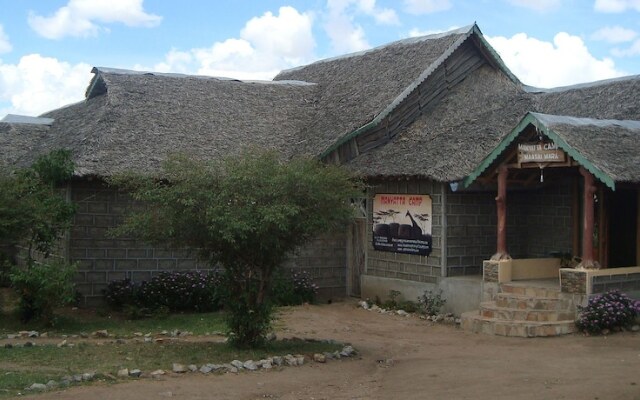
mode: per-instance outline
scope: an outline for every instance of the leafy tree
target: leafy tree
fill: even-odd
[[[14,171],[0,170],[0,243],[7,247],[22,243],[26,244],[29,250],[27,256],[30,264],[33,260],[35,250],[41,252],[46,258],[55,245],[57,240],[70,226],[75,210],[75,206],[64,198],[57,188],[59,184],[71,178],[74,167],[69,150],[56,150],[37,159],[32,167],[20,169]]]
[[[47,258],[58,242],[62,234],[70,227],[76,206],[66,200],[58,188],[59,184],[71,178],[74,168],[69,150],[56,150],[37,159],[31,167],[12,171],[0,170],[0,249],[11,250],[17,245],[23,245],[27,248],[25,266],[12,266],[6,259],[12,259],[11,253],[3,256],[5,266],[10,266],[9,280],[20,296],[20,310],[23,320],[27,321],[33,318],[40,318],[46,323],[53,323],[53,308],[72,301],[74,292],[72,282],[75,266],[59,261],[49,262]]]
[[[239,347],[260,345],[270,326],[272,311],[269,296],[273,276],[288,256],[297,248],[319,234],[333,230],[342,231],[353,215],[347,198],[361,194],[362,185],[340,167],[324,165],[315,159],[297,158],[284,163],[275,152],[254,149],[245,151],[241,155],[211,162],[200,162],[181,156],[173,156],[164,165],[163,180],[129,174],[113,178],[112,183],[131,192],[134,199],[144,202],[149,206],[132,214],[117,230],[117,234],[130,234],[158,244],[197,249],[201,258],[214,266],[221,264],[223,268],[224,304],[233,341]]]

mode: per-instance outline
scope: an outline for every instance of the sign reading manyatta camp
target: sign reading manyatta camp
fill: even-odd
[[[374,196],[373,209],[373,246],[375,250],[420,255],[430,255],[432,248],[431,222],[432,204],[431,196],[426,195],[387,194],[378,194]]]
[[[555,143],[551,142],[541,142],[537,143],[522,143],[518,144],[518,163],[529,163],[533,162],[538,163],[563,162],[565,161],[565,154],[563,150],[559,149]]]

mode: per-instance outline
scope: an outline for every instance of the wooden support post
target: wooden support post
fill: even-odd
[[[594,223],[594,195],[597,189],[594,183],[594,176],[588,171],[584,167],[580,167],[580,173],[584,179],[583,217],[582,257],[582,260],[577,268],[594,269],[599,268],[599,264],[593,259],[593,245]]]
[[[504,164],[498,168],[498,193],[496,199],[495,197],[497,208],[497,252],[490,258],[493,260],[506,260],[511,259],[507,251],[506,224],[507,212],[506,214],[507,185],[508,169]]]

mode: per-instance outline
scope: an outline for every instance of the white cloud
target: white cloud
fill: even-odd
[[[609,43],[622,43],[631,41],[639,35],[634,30],[628,29],[618,26],[613,26],[611,27],[605,27],[598,30],[591,35],[591,39],[605,41]]]
[[[376,7],[376,0],[327,0],[327,13],[325,17],[324,28],[330,40],[332,49],[335,53],[348,53],[362,50],[370,48],[371,46],[366,39],[364,30],[361,25],[356,22],[356,15],[364,15],[373,18],[377,24],[388,25],[399,25],[400,23],[397,13],[393,9]]]
[[[545,12],[553,10],[557,8],[561,5],[561,0],[508,0],[509,3],[516,6],[522,7],[536,11],[541,12]]]
[[[9,39],[8,35],[4,32],[4,28],[0,23],[0,54],[5,53],[12,51],[12,46]]]
[[[599,12],[612,13],[619,13],[623,12],[627,10],[633,10],[640,11],[640,0],[596,0],[594,6],[594,10]]]
[[[360,11],[366,15],[373,17],[376,23],[384,25],[396,25],[400,24],[399,18],[395,10],[388,8],[380,8],[376,6],[376,0],[356,0],[355,2],[358,9]]]
[[[448,10],[452,7],[451,0],[404,0],[404,9],[407,13],[416,15],[429,14]]]
[[[561,86],[622,76],[623,72],[616,69],[613,60],[608,58],[598,59],[591,54],[581,38],[562,32],[555,35],[552,43],[539,40],[528,36],[524,33],[516,34],[510,38],[500,37],[486,37],[492,46],[497,50],[503,60],[511,71],[526,84],[545,88]]]
[[[108,30],[101,24],[121,23],[131,27],[150,27],[157,26],[162,20],[161,16],[146,13],[143,8],[143,0],[69,0],[68,4],[60,8],[51,16],[41,16],[33,12],[29,13],[28,22],[31,28],[44,37],[50,39],[60,39],[67,36],[82,37],[94,36],[101,30]]]
[[[231,38],[224,41],[214,43],[211,47],[190,49],[185,51],[173,49],[166,55],[164,60],[151,68],[137,65],[136,69],[150,69],[162,72],[174,72],[229,77],[247,80],[264,80],[273,78],[280,70],[311,61],[314,57],[315,41],[312,33],[313,15],[306,13],[300,13],[292,7],[281,7],[277,16],[269,12],[261,16],[253,18],[246,23],[240,34],[240,38]]]
[[[0,117],[8,113],[36,116],[42,113],[83,99],[85,90],[92,76],[90,72],[91,68],[88,64],[81,63],[73,65],[48,57],[44,57],[39,54],[31,54],[22,57],[17,64],[0,64],[0,104],[9,104],[0,110]]]
[[[617,57],[630,57],[640,55],[640,39],[638,39],[629,47],[625,49],[615,48],[612,50],[612,54]]]

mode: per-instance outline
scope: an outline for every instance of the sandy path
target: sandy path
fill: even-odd
[[[163,381],[143,380],[114,385],[100,384],[40,395],[34,398],[45,399],[283,399],[573,399],[640,399],[640,333],[624,333],[603,337],[573,336],[529,339],[494,337],[464,332],[452,326],[432,324],[417,318],[383,315],[356,308],[354,301],[330,305],[298,307],[284,311],[281,316],[279,336],[330,338],[352,343],[361,353],[358,358],[320,364],[310,363],[301,367],[241,374],[168,376]]]

